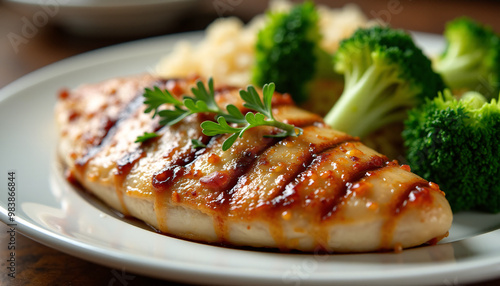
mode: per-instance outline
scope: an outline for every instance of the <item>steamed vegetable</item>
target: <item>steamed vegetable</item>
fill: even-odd
[[[407,149],[407,158],[413,171],[428,180],[438,183],[445,193],[453,211],[476,209],[492,212],[500,212],[500,103],[494,99],[488,103],[484,96],[476,92],[468,92],[459,100],[452,96],[451,92],[447,90],[441,95],[419,107],[410,111],[403,135]]]
[[[400,30],[377,26],[365,29],[359,29],[349,38],[341,42],[339,48],[334,57],[334,65],[335,71],[344,75],[345,81],[345,88],[338,101],[325,117],[325,122],[334,128],[356,136],[365,137],[375,130],[394,122],[402,122],[407,116],[407,110],[422,103],[427,98],[432,98],[445,87],[441,77],[432,70],[430,61],[414,43],[410,35]]]
[[[256,62],[253,71],[253,81],[256,85],[261,86],[268,82],[275,82],[278,92],[289,92],[296,103],[302,103],[308,99],[309,88],[308,84],[315,78],[322,77],[330,77],[334,74],[331,65],[331,55],[321,49],[319,45],[321,38],[318,25],[318,15],[315,5],[311,2],[306,2],[295,6],[288,12],[269,12],[266,26],[259,31],[255,48]]]
[[[434,62],[434,66],[437,72],[441,74],[449,87],[455,90],[463,89],[476,91],[480,92],[489,99],[498,97],[500,89],[500,37],[490,28],[468,18],[462,17],[449,22],[446,27],[444,35],[447,41],[447,47],[444,53]]]

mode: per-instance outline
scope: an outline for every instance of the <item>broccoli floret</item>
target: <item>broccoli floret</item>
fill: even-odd
[[[441,74],[444,80],[449,87],[456,90],[463,89],[481,92],[487,99],[496,98],[500,90],[500,37],[490,28],[468,18],[462,17],[449,22],[446,26],[444,34],[447,41],[447,47],[444,53],[434,61],[434,67],[437,72]]]
[[[454,212],[476,208],[484,211],[495,212],[500,212],[500,103],[494,99],[488,104],[484,96],[476,92],[468,92],[459,100],[453,97],[450,91],[446,90],[443,94],[410,111],[406,121],[403,136],[407,150],[407,158],[413,171],[426,179],[438,183],[445,194]]]
[[[256,61],[253,71],[253,82],[260,86],[270,81],[274,82],[279,92],[289,92],[297,104],[307,100],[307,85],[314,77],[333,73],[331,66],[331,56],[318,46],[321,39],[318,24],[318,14],[312,1],[295,6],[288,12],[270,12],[265,27],[259,31],[255,48],[256,56]]]
[[[401,122],[407,117],[407,110],[421,103],[427,98],[432,98],[445,87],[441,77],[432,70],[431,62],[414,43],[410,35],[401,30],[375,26],[371,28],[359,29],[349,38],[342,41],[334,57],[334,67],[337,72],[344,74],[345,82],[345,88],[339,100],[325,117],[325,122],[334,128],[356,136],[364,137],[379,128],[393,122]]]

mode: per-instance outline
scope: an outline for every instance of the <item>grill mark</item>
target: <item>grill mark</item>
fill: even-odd
[[[266,206],[279,206],[275,203],[275,199],[283,194],[285,187],[291,183],[299,174],[304,172],[311,164],[313,160],[317,157],[317,155],[334,146],[344,143],[348,140],[358,140],[346,134],[344,136],[340,136],[328,142],[321,144],[311,144],[310,148],[301,155],[298,161],[302,162],[297,170],[295,170],[293,174],[290,174],[286,181],[278,191],[275,197],[265,202],[259,203],[256,208],[260,208]],[[237,189],[233,188],[230,192],[231,195],[236,193]],[[312,126],[312,124],[307,126]],[[272,147],[271,145],[268,149]]]
[[[248,172],[248,170],[263,152],[272,146],[276,144],[281,140],[274,139],[269,141],[272,144],[266,144],[267,147],[252,155],[245,155],[239,159],[237,167],[234,173],[228,174],[219,174],[223,180],[227,180],[219,196],[208,204],[216,207],[219,215],[214,220],[214,224],[217,235],[220,241],[225,242],[227,235],[227,228],[221,216],[227,216],[229,209],[229,203],[231,195],[231,191],[238,182],[239,177]],[[183,176],[187,175],[186,170],[187,165],[193,164],[195,159],[194,159],[184,166],[172,166],[163,170],[166,172],[165,177],[172,178],[160,183],[156,179],[156,185],[154,180],[155,191],[159,189],[163,192],[170,187]],[[273,107],[278,107],[286,105],[295,105],[288,94],[280,94],[276,93],[273,97]],[[303,120],[299,122],[295,122],[294,126],[305,127],[318,124],[318,121],[315,117],[310,120]],[[235,87],[222,87],[215,90],[215,96],[216,98],[224,96],[223,92],[230,92]],[[243,108],[239,109],[244,113],[249,112],[250,110]],[[209,120],[214,121],[214,117],[206,119]]]
[[[388,158],[386,156],[370,155],[370,160],[362,164],[358,163],[352,165],[356,168],[355,172],[350,173],[348,177],[336,197],[324,206],[322,210],[321,215],[322,220],[327,220],[334,216],[338,212],[340,204],[345,200],[348,190],[354,186],[358,182],[365,177],[369,175],[369,173],[389,166],[391,165],[391,162],[388,162]]]
[[[127,216],[130,214],[124,200],[124,188],[123,184],[125,179],[130,172],[133,167],[141,158],[145,156],[144,151],[140,148],[139,148],[125,155],[116,162],[117,169],[114,175],[115,183],[115,188],[116,194],[119,200],[123,210],[123,214]]]
[[[387,208],[386,220],[381,228],[380,249],[384,249],[389,250],[392,242],[395,228],[397,223],[401,217],[401,210],[405,205],[409,197],[410,193],[421,188],[426,188],[429,183],[421,178],[415,178],[415,179],[405,183],[405,185],[400,187],[405,189],[401,192],[397,198],[393,199]]]
[[[178,178],[181,172],[185,172],[186,167],[194,163],[202,154],[206,152],[207,148],[198,149],[192,148],[188,153],[183,154],[177,158],[170,158],[171,161],[167,162],[166,166],[154,174],[152,178],[152,182],[155,193],[165,193]],[[211,145],[213,140],[216,140],[219,136],[211,137],[204,135],[200,132],[201,137],[196,138],[206,145]],[[212,115],[204,113],[190,115],[196,117],[196,121],[200,123],[206,120],[214,119]],[[171,127],[167,125],[165,126],[158,125],[156,132],[161,132]],[[163,132],[162,136],[167,133]],[[159,140],[158,136],[155,140]],[[184,124],[181,122],[177,124]],[[143,142],[144,144],[148,142]]]
[[[120,124],[128,118],[131,117],[142,104],[142,95],[137,94],[124,108],[119,114],[121,115],[115,120],[109,120],[108,118],[108,122],[103,128],[103,137],[97,142],[92,146],[89,149],[85,155],[75,161],[75,167],[78,172],[83,175],[88,164],[103,148],[110,144]]]
[[[122,180],[127,176],[137,161],[141,158],[145,156],[145,155],[142,148],[138,148],[138,149],[128,153],[116,162],[117,168],[115,175]]]
[[[321,151],[315,159],[311,161],[305,170],[304,170],[295,177],[295,181],[286,185],[281,197],[276,197],[274,203],[280,206],[279,210],[288,209],[290,205],[302,203],[297,189],[306,182],[300,180],[300,176],[308,177],[307,171],[308,172],[314,164],[319,164],[328,159],[329,155],[328,153],[337,149],[343,149],[343,145],[347,143],[354,143],[359,142],[359,138],[351,138],[345,141],[340,142]],[[341,202],[343,197],[347,192],[349,182],[346,182],[342,188],[333,199],[327,198],[319,205],[320,209],[318,221],[322,221],[327,213]],[[366,164],[360,165],[359,163],[355,163],[359,171],[354,175],[354,179],[358,180],[374,167],[373,165],[384,165],[379,160],[387,161],[388,159],[384,156],[381,157],[372,155],[370,160]],[[323,249],[328,249],[328,233],[326,229],[314,228],[309,233],[314,239],[318,246]],[[276,218],[274,221],[278,221]]]
[[[208,204],[212,206],[217,205],[218,215],[216,215],[216,223],[214,226],[215,231],[219,241],[223,243],[227,241],[228,235],[228,230],[224,218],[227,218],[227,214],[229,209],[229,197],[228,191],[237,183],[238,179],[242,174],[246,173],[252,162],[255,160],[256,156],[251,156],[255,158],[250,158],[251,154],[245,154],[240,161],[241,167],[236,169],[236,171],[230,177],[230,181],[220,193],[214,201]]]
[[[299,157],[299,161],[303,161],[302,162],[297,170],[287,178],[285,182],[281,188],[278,192],[278,194],[272,199],[270,201],[264,202],[259,203],[256,208],[262,207],[266,205],[276,206],[273,201],[274,199],[282,194],[285,189],[286,185],[287,185],[298,176],[298,174],[302,173],[313,160],[315,156],[316,155],[310,152],[306,152],[306,153]]]
[[[166,224],[167,218],[167,210],[163,215],[161,211],[167,209],[167,191],[158,191],[159,188],[161,188],[162,180],[168,178],[168,176],[174,176],[175,168],[171,166],[167,166],[153,175],[152,180],[153,191],[154,197],[154,207],[157,220],[158,224],[158,229],[164,232],[168,232],[167,223]],[[184,170],[182,166],[177,166],[177,172],[180,172]],[[159,176],[166,176],[164,177],[157,177]]]
[[[126,216],[129,213],[124,202],[124,183],[126,178],[137,162],[146,155],[143,149],[159,139],[159,137],[144,142],[141,142],[138,148],[131,152],[126,154],[121,158],[115,162],[117,169],[115,175],[115,186],[118,197]],[[86,155],[76,167],[80,167],[82,174],[89,161],[107,145],[110,144],[111,140],[114,136],[120,125],[120,123],[131,117],[143,105],[143,92],[139,92],[121,112],[112,129],[108,131],[102,143],[92,148],[91,152]],[[184,81],[179,79],[156,79],[148,87],[158,87],[161,89],[168,88],[174,95],[178,96],[181,89],[178,83]],[[194,160],[197,152],[194,150],[185,156],[181,156],[178,160],[172,163],[175,165],[185,165]],[[158,121],[151,121],[153,132],[160,132],[165,128],[169,128],[169,126],[161,126]],[[155,209],[159,210],[161,200],[155,197]],[[205,143],[209,140],[203,134],[199,139]],[[169,172],[169,166],[160,171],[156,175],[162,171]],[[157,211],[157,218],[160,225],[162,225]]]
[[[299,181],[301,176],[306,176],[306,172],[315,164],[325,160],[323,155],[330,151],[334,150],[339,147],[343,144],[350,142],[359,142],[359,139],[350,137],[350,139],[340,142],[329,147],[323,150],[314,157],[304,169],[293,178],[294,181],[291,180],[284,188],[281,196],[277,196],[273,199],[272,204],[275,205],[279,205],[283,207],[299,202],[298,188],[303,182]]]
[[[235,167],[231,173],[226,173],[228,180],[229,180],[224,186],[215,200],[208,202],[208,205],[217,210],[217,214],[214,220],[214,229],[218,238],[219,242],[224,243],[228,241],[228,229],[225,220],[229,211],[230,191],[238,182],[240,176],[248,172],[248,170],[257,159],[267,148],[263,148],[257,151],[258,152],[246,151],[243,154],[238,160]],[[271,144],[265,144],[271,146],[278,142],[276,139],[267,140]]]
[[[143,92],[138,92],[130,102],[124,106],[123,110],[119,112],[119,117],[105,130],[105,135],[101,141],[90,149],[86,155],[76,162],[76,165],[82,174],[90,161],[102,150],[109,145],[123,122],[131,118],[136,114],[143,103]],[[148,143],[144,142],[141,142],[139,147],[133,151],[127,153],[115,162],[116,170],[114,175],[115,183],[115,191],[123,210],[123,214],[127,216],[130,214],[124,200],[124,180],[130,172],[135,164],[141,158],[145,156],[143,149],[144,144],[148,144],[153,141],[151,139]],[[158,131],[161,127],[157,121],[152,121],[152,125],[154,132]],[[158,86],[162,81],[155,81],[152,86]],[[155,141],[158,138],[154,138]]]
[[[117,122],[117,120],[106,117],[101,122],[100,136],[95,136],[91,138],[87,138],[87,135],[83,135],[83,138],[91,145],[86,154],[80,158],[75,160],[75,170],[83,174],[86,166],[91,159],[101,150],[100,145],[107,144],[109,143],[108,135]]]
[[[241,157],[238,160],[235,167],[232,172],[228,174],[229,175],[229,182],[222,187],[224,188],[219,190],[225,195],[221,198],[217,197],[219,198],[211,202],[218,205],[218,207],[222,207],[223,205],[227,205],[230,199],[231,191],[238,182],[239,177],[244,174],[248,172],[249,169],[262,153],[266,151],[269,147],[274,145],[280,141],[273,138],[269,138],[268,144],[264,144],[268,147],[260,149],[256,152],[249,150],[245,151]]]
[[[325,143],[317,144],[311,144],[308,150],[301,155],[298,161],[302,162],[296,170],[286,178],[285,182],[279,186],[275,186],[280,189],[278,189],[275,197],[267,200],[263,202],[259,202],[255,209],[267,208],[271,207],[273,211],[267,212],[268,220],[270,229],[270,233],[276,243],[277,247],[284,251],[288,249],[286,237],[284,235],[280,209],[274,202],[276,198],[282,195],[285,190],[286,186],[290,184],[292,180],[296,179],[296,177],[309,167],[316,156],[322,152],[335,146],[339,145],[348,140],[358,140],[346,134],[343,135],[339,134],[338,136]],[[230,197],[237,192],[237,181],[236,184],[229,192]],[[229,206],[228,204],[226,211],[229,211]],[[314,124],[312,122],[309,126]],[[228,202],[232,200],[231,197]]]
[[[138,161],[146,155],[144,151],[144,147],[151,145],[153,142],[158,141],[159,137],[155,137],[145,142],[140,142],[139,147],[132,151],[127,153],[115,162],[116,165],[115,180],[117,188],[123,188],[123,184],[125,179]],[[153,127],[153,132],[156,132],[161,129],[162,126],[156,121],[152,121]]]
[[[183,154],[174,160],[169,161],[166,166],[165,166],[154,174],[151,179],[152,183],[154,198],[154,207],[159,229],[163,232],[168,232],[166,220],[167,220],[166,213],[163,216],[161,210],[166,210],[168,200],[168,196],[173,196],[168,191],[175,181],[176,181],[181,177],[186,174],[186,166],[192,163],[205,152],[206,148],[198,150],[193,148],[187,153]],[[214,137],[210,138],[204,135],[201,140],[203,143],[209,145],[209,140],[211,141]]]
[[[175,182],[184,175],[188,174],[187,171],[187,167],[195,162],[200,156],[206,152],[206,148],[202,148],[198,150],[191,148],[190,152],[178,157],[175,161],[168,162],[166,166],[162,169],[155,173],[152,178],[152,183],[155,193],[161,194],[162,193],[166,193]],[[210,146],[213,139],[214,140],[218,137],[208,137],[204,136],[201,142]]]
[[[186,170],[185,166],[173,164],[172,165],[168,165],[158,172],[153,175],[153,180],[152,184],[156,194],[160,194],[165,193],[173,184],[178,178],[186,174]]]
[[[170,164],[157,173],[155,173],[152,179],[155,192],[160,193],[166,192],[174,183],[182,177],[188,174],[186,171],[188,166],[194,163],[199,158],[202,153],[197,152],[195,153],[192,152],[180,162],[176,164]],[[237,178],[247,171],[252,162],[254,162],[258,156],[258,153],[250,160],[244,159],[238,162],[239,166],[229,182],[226,183],[227,186],[223,189],[223,194],[225,194],[238,182]],[[293,102],[288,94],[275,94],[278,96],[273,96],[273,104],[278,106],[287,105],[293,105]],[[226,93],[238,88],[228,86],[224,86],[216,89],[214,94],[216,98],[223,96],[225,91]],[[221,205],[228,201],[226,194],[214,202]],[[213,116],[206,114],[207,120],[214,121]],[[160,80],[162,85],[168,85],[168,80]],[[311,125],[318,122],[316,121],[304,123],[303,124]],[[266,147],[259,152],[259,154],[265,151]],[[280,142],[276,140],[271,140],[275,143]],[[246,108],[242,108],[242,112],[244,112]],[[173,79],[171,80],[175,81],[177,80]]]
[[[124,211],[124,215],[129,215],[128,210],[124,201],[124,183],[126,178],[137,162],[147,154],[144,151],[146,147],[159,140],[159,137],[158,137],[145,141],[147,142],[140,142],[139,147],[123,156],[115,162],[116,166],[116,171],[114,175],[116,192],[121,204]],[[166,86],[173,81],[174,84],[174,88],[177,87],[177,82],[174,80],[168,79],[170,80],[157,80],[153,86]],[[152,127],[152,132],[157,132],[162,129],[169,127],[167,126],[163,126],[159,124],[158,120],[151,121]],[[128,117],[124,117],[122,121],[129,118],[134,114],[136,114],[137,110],[132,110],[133,108],[129,110],[131,113]],[[137,96],[142,99],[142,94]],[[133,100],[139,100],[138,98]],[[139,106],[136,108],[140,108],[140,104]]]
[[[233,173],[226,173],[224,174],[228,179],[220,193],[215,200],[207,202],[208,205],[217,210],[217,214],[214,220],[214,227],[219,241],[223,243],[226,241],[228,236],[227,227],[224,220],[228,215],[230,207],[229,204],[231,200],[231,196],[234,192],[233,189],[237,184],[241,176],[247,173],[251,166],[253,166],[260,156],[264,152],[285,138],[268,138],[265,144],[267,146],[255,152],[247,151],[239,158]],[[317,122],[312,122],[307,125],[298,127],[306,127]]]
[[[188,156],[181,165],[175,164],[171,164],[153,176],[153,185],[156,191],[163,192],[174,184],[178,179],[187,174],[185,171],[186,167],[196,161],[200,154],[196,153],[196,156]],[[273,96],[273,100],[272,104],[277,106],[290,105],[294,105],[294,104],[291,98],[288,94],[281,94],[277,93]],[[216,99],[225,96],[225,92],[230,92],[239,88],[228,86],[217,87],[214,95]],[[236,173],[235,178],[245,173],[251,162],[247,162],[248,166],[241,171]],[[206,120],[215,121],[212,115],[205,114]],[[318,122],[317,120],[309,122],[303,123],[301,124],[307,126]],[[159,80],[163,85],[167,85],[168,80]],[[244,113],[250,111],[244,107],[240,110]],[[231,181],[235,180],[227,185],[236,184],[237,180],[233,178]],[[180,79],[171,79],[174,81],[178,81]],[[256,157],[251,160],[255,161]],[[260,152],[261,154],[265,149]],[[240,164],[245,162],[239,162]],[[278,141],[273,142],[277,143]]]
[[[392,210],[396,214],[400,214],[409,202],[417,201],[419,200],[426,203],[432,203],[432,200],[429,195],[430,190],[429,189],[429,184],[426,180],[419,178],[415,178],[413,183],[410,182],[406,183],[407,187],[403,193],[398,199],[395,203]],[[415,198],[410,198],[410,194],[413,194]]]
[[[215,207],[218,211],[215,227],[215,232],[220,242],[227,242],[228,230],[224,218],[227,218],[229,212],[231,196],[231,191],[235,186],[242,175],[248,172],[249,169],[259,157],[264,152],[271,146],[277,144],[280,140],[276,138],[268,138],[265,142],[266,147],[253,152],[250,150],[245,151],[236,164],[235,168],[233,169],[233,173],[229,174],[229,181],[221,191],[218,197],[213,202],[208,202],[209,206]]]
[[[177,194],[176,198],[178,199],[178,195],[175,191],[170,194],[169,190],[176,181],[183,176],[188,174],[186,171],[188,166],[194,163],[200,156],[206,152],[207,148],[202,148],[197,150],[194,148],[190,148],[189,152],[181,154],[175,158],[169,158],[171,161],[167,161],[165,166],[154,174],[151,179],[152,183],[154,199],[154,207],[159,229],[163,232],[167,232],[168,230],[166,221],[167,219],[166,214],[162,215],[161,210],[166,210],[168,203],[168,195],[172,198]],[[200,132],[199,140],[206,145],[210,146],[219,136],[211,137],[204,135]],[[196,120],[199,124],[210,115],[202,113],[203,114],[195,114],[190,116],[196,116]],[[169,126],[161,126],[160,131],[168,128],[172,128]],[[164,131],[162,136],[168,133]],[[174,147],[179,149],[180,146]],[[183,124],[182,122],[177,124]]]

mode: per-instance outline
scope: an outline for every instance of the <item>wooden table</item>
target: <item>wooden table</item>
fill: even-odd
[[[162,281],[94,264],[47,247],[18,233],[16,242],[18,246],[16,252],[18,267],[15,281],[5,275],[5,260],[1,262],[0,285],[180,285],[173,282]],[[34,37],[26,44],[20,45],[17,54],[7,38],[9,32],[19,33],[22,27],[21,15],[14,12],[0,1],[0,88],[30,72],[49,64],[80,53],[122,42],[140,38],[92,38],[75,36],[49,25],[40,29]],[[393,27],[436,33],[441,33],[445,22],[458,16],[467,15],[478,19],[494,27],[500,33],[500,1],[423,1],[399,0],[378,1],[360,0],[358,1],[315,1],[333,6],[341,6],[348,2],[358,3],[369,17],[377,16],[389,21]],[[195,11],[175,24],[164,29],[163,34],[203,29],[209,23],[218,16],[214,4],[223,2],[230,3],[230,1],[218,0],[220,1],[203,1]],[[239,4],[224,11],[224,16],[235,15],[247,20],[264,10],[267,1],[248,1],[231,1]],[[0,258],[8,257],[7,243],[8,244],[7,226],[0,222]],[[500,279],[470,285],[500,285]],[[448,285],[464,285],[459,281],[442,281]]]

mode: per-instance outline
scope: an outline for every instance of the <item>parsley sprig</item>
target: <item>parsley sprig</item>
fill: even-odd
[[[208,84],[208,90],[201,81],[196,82],[196,87],[192,88],[193,97],[184,96],[182,101],[176,98],[167,90],[162,90],[157,87],[153,89],[146,88],[144,93],[146,108],[145,113],[154,112],[153,118],[157,115],[161,117],[160,122],[161,125],[172,125],[180,121],[191,114],[200,113],[215,113],[215,121],[205,121],[201,123],[202,133],[208,136],[214,136],[220,134],[233,134],[224,141],[222,147],[224,151],[228,150],[234,143],[238,137],[242,137],[246,130],[259,126],[270,126],[280,128],[282,132],[272,135],[267,135],[267,137],[279,137],[298,136],[302,134],[302,129],[276,120],[272,113],[272,98],[275,88],[274,82],[263,86],[263,97],[262,101],[254,86],[249,85],[246,90],[240,90],[240,96],[244,102],[243,106],[255,112],[249,112],[244,115],[237,107],[231,104],[227,105],[226,110],[223,110],[216,102],[213,81],[210,77]],[[159,135],[155,133],[144,133],[144,135],[138,137],[136,142],[143,142]],[[163,104],[173,105],[173,109],[159,110]],[[198,147],[204,147],[200,144],[194,144]]]

